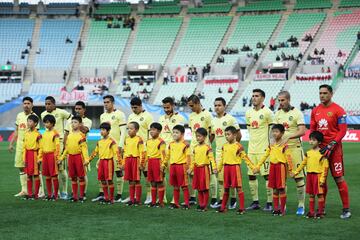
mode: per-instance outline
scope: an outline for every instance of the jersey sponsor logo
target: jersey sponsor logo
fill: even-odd
[[[251,123],[251,127],[254,128],[258,128],[259,127],[259,123],[256,121],[252,121]]]
[[[20,129],[26,129],[27,128],[26,123],[21,123],[19,126]]]
[[[318,123],[319,130],[320,129],[327,129],[328,127],[328,121],[326,119],[322,118]]]
[[[215,132],[216,132],[216,135],[220,136],[218,135],[223,135],[223,130],[221,128],[217,128]]]
[[[196,130],[201,127],[199,123],[195,123],[197,124],[194,124],[193,129]]]

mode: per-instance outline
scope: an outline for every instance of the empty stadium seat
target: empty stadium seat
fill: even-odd
[[[208,63],[210,63],[218,47],[228,28],[229,24],[231,20],[231,17],[195,17],[190,19],[189,25],[183,38],[180,43],[172,63],[172,65],[181,66],[187,65],[204,66]]]
[[[142,13],[142,14],[146,15],[161,14],[179,14],[181,10],[181,6],[174,5],[164,6],[157,6],[149,5],[151,6],[147,6]]]
[[[170,83],[167,85],[162,85],[155,99],[154,104],[158,105],[162,105],[162,100],[166,97],[172,97],[176,100],[174,101],[179,101],[184,94],[187,97],[194,93],[195,90],[197,85],[197,82],[186,82],[182,83]]]
[[[20,83],[1,83],[0,86],[0,104],[6,103],[5,102],[17,97],[21,94],[21,90],[22,84]]]
[[[340,1],[339,7],[344,7],[342,8],[351,7],[360,7],[360,1],[358,0],[341,0],[341,3]]]
[[[132,94],[134,95],[138,95],[142,98],[144,96],[143,92],[145,88],[147,92],[147,93],[151,93],[152,89],[153,91],[154,83],[150,83],[150,85],[147,85],[145,84],[141,86],[138,82],[130,82],[132,83],[128,83],[131,89],[130,91],[123,91],[124,86],[123,85],[119,85],[116,90],[116,94],[124,98],[130,98]]]
[[[204,92],[205,99],[202,99],[201,103],[204,108],[208,110],[211,108],[214,112],[214,102],[215,98],[220,97],[220,96],[224,98],[227,103],[229,103],[233,96],[234,96],[239,85],[238,83],[228,83],[220,84],[216,83],[218,84],[205,84],[203,89],[202,90],[203,94]],[[230,86],[234,89],[232,93],[228,93],[228,89]],[[222,93],[220,95],[219,93],[219,89],[221,89]]]
[[[80,36],[80,32],[83,22],[84,21],[78,20],[54,20],[44,19],[42,22],[40,31],[39,48],[41,49],[40,54],[37,54],[36,59],[35,68],[56,68],[65,69],[71,67],[76,47],[77,47]],[[68,36],[72,43],[65,43]]]
[[[275,61],[276,57],[281,55],[282,51],[286,55],[292,55],[296,58],[300,52],[303,54],[311,43],[308,41],[302,41],[303,37],[307,34],[311,34],[312,38],[316,34],[323,20],[325,19],[326,15],[325,13],[294,13],[289,16],[282,30],[272,44],[276,45],[281,42],[286,42],[292,36],[296,37],[299,43],[299,47],[291,47],[291,43],[288,42],[289,47],[282,48],[278,48],[274,51],[270,51],[266,56],[264,61]]]
[[[61,88],[65,86],[64,85],[63,83],[32,83],[29,91],[29,95],[36,96],[46,96],[44,95],[60,96]]]
[[[231,9],[232,5],[227,3],[225,4],[218,4],[212,5],[214,4],[208,5],[207,4],[197,7],[192,7],[188,8],[188,13],[196,14],[207,13],[228,13]]]
[[[263,1],[249,2],[244,6],[242,6],[238,7],[237,12],[250,12],[257,11],[255,12],[266,11],[277,11],[286,10],[286,9],[281,0],[269,0],[267,1]]]
[[[333,100],[338,104],[348,111],[358,111],[360,108],[360,95],[356,94],[352,94],[351,93],[356,93],[360,92],[360,80],[358,79],[345,79],[341,81],[340,81],[335,91]],[[351,97],[348,97],[350,93]]]
[[[27,41],[32,39],[32,37],[34,26],[34,20],[26,19],[0,19],[0,63],[1,65],[5,64],[8,60],[15,64],[20,64],[27,65],[28,54],[24,54],[25,59],[21,59],[21,52],[27,48]]]
[[[331,0],[315,0],[317,1],[311,0],[296,0],[296,4],[294,8],[295,10],[304,9],[321,9],[330,8],[332,7],[332,3]]]
[[[126,2],[122,3],[106,3],[98,5],[98,8],[96,9],[94,14],[97,15],[129,15],[131,12],[131,8],[130,3]]]
[[[130,64],[164,64],[167,57],[176,38],[178,32],[180,28],[182,22],[182,18],[145,18],[138,24],[138,30],[135,41],[134,41],[131,52],[128,62]]]
[[[254,81],[249,84],[244,91],[231,111],[232,114],[245,114],[245,113],[247,109],[252,107],[253,106],[249,106],[249,102],[252,96],[252,93],[253,89],[262,89],[265,93],[266,97],[265,98],[264,105],[268,107],[269,107],[271,97],[276,98],[278,94],[282,89],[284,85],[285,81],[271,81],[267,80],[269,81]],[[243,97],[247,98],[247,103],[245,107],[243,107]]]
[[[92,21],[91,24],[88,37],[82,58],[81,62],[80,67],[85,68],[93,68],[106,67],[116,69],[118,66],[131,30],[132,29],[126,28],[122,28],[122,22],[113,21],[113,24],[118,23],[120,24],[121,28],[107,28],[107,21]]]

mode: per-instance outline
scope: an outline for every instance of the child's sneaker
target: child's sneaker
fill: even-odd
[[[140,202],[135,200],[134,205],[135,207],[141,205],[141,203]]]
[[[183,205],[182,208],[184,210],[189,210],[190,208],[190,206],[188,205]]]
[[[340,216],[341,219],[347,219],[351,218],[351,213],[349,209],[343,209],[343,212]]]
[[[201,211],[202,209],[202,208],[199,204],[196,209],[197,211]]]
[[[280,212],[279,210],[273,210],[272,213],[273,216],[279,216]]]
[[[128,206],[133,206],[134,204],[134,202],[130,201],[125,204]]]
[[[305,217],[308,219],[312,219],[316,217],[314,213],[308,212]]]
[[[157,206],[157,204],[156,204],[151,203],[147,205],[147,207],[152,208],[158,207]]]
[[[108,200],[107,204],[109,205],[113,205],[114,203],[114,199],[110,199],[112,200]]]
[[[230,210],[236,209],[237,204],[236,199],[237,198],[231,198],[230,203],[228,207],[229,211]]]
[[[196,205],[197,204],[196,199],[195,197],[190,197],[189,201],[189,205]]]
[[[237,212],[238,215],[242,215],[245,214],[246,210],[245,212],[245,209],[239,209]]]
[[[80,203],[84,203],[85,201],[85,197],[83,198],[79,198],[79,201]]]
[[[217,213],[226,213],[227,211],[226,207],[225,209],[218,208],[220,209],[216,210]]]
[[[179,209],[180,207],[180,206],[175,204],[171,204],[169,208],[172,209]]]
[[[324,218],[325,216],[321,213],[317,213],[315,217],[315,218],[320,219]]]

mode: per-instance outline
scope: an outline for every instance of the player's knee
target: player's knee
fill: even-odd
[[[249,175],[249,180],[252,181],[256,180],[258,178],[254,175]]]

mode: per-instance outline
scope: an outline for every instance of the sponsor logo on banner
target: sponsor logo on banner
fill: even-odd
[[[344,142],[360,142],[360,130],[348,130],[346,133],[346,134],[342,140]],[[310,131],[308,130],[305,135],[302,139],[304,141],[309,141],[309,137]]]
[[[286,80],[286,74],[267,74],[259,73],[261,74],[256,74],[255,76],[255,80]]]

